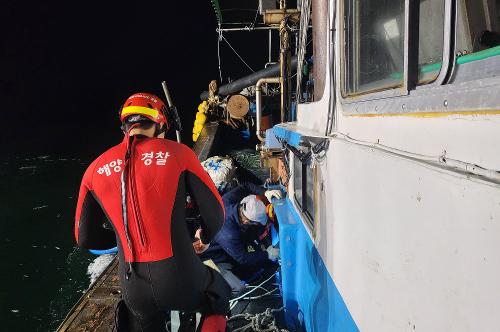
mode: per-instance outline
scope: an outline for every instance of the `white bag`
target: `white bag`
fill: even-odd
[[[205,160],[202,165],[206,172],[208,173],[218,190],[221,194],[231,189],[235,183],[235,173],[237,168],[233,160],[229,157],[214,156]]]

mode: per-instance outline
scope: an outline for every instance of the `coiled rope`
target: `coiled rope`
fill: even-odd
[[[286,329],[280,329],[276,324],[274,313],[280,312],[284,310],[284,307],[280,307],[282,308],[276,309],[267,308],[264,312],[256,314],[250,314],[248,313],[236,315],[230,318],[228,321],[245,320],[249,322],[245,325],[233,330],[233,332],[248,332],[252,331],[259,332],[290,332]]]

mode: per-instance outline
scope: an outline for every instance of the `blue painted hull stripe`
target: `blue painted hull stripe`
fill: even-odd
[[[291,201],[287,198],[280,200],[272,200],[279,222],[279,228],[283,301],[286,308],[286,320],[289,328],[294,330],[319,331],[324,332],[329,331],[349,332],[359,330],[352,317],[330,275]]]

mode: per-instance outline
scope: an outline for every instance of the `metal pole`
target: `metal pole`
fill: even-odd
[[[172,109],[174,106],[173,107],[173,102],[167,86],[166,81],[162,81],[162,85],[167,102],[168,105],[167,106]],[[178,130],[176,130],[176,134],[177,142],[180,143],[181,143],[181,138],[180,131]],[[177,121],[177,119],[173,119],[171,120]],[[178,117],[177,113],[176,116]]]
[[[268,30],[268,45],[269,43],[268,49],[269,47],[268,54],[268,63],[271,63],[272,61],[272,31],[270,30]]]
[[[289,120],[290,107],[291,103],[291,81],[290,77],[291,69],[290,35],[290,33],[287,24],[288,19],[285,14],[284,17],[280,25],[280,68],[281,102],[281,122],[285,122]],[[280,0],[280,8],[285,13],[287,9],[286,4],[286,0]]]
[[[279,84],[281,80],[280,77],[271,77],[269,78],[263,78],[258,81],[255,88],[256,94],[256,134],[259,140],[263,142],[265,141],[265,136],[262,135],[261,131],[262,109],[262,84],[266,83],[270,83]]]
[[[247,31],[266,30],[278,30],[279,28],[279,26],[267,26],[265,27],[256,27],[250,28],[252,27],[233,28],[217,28],[216,31],[217,33],[222,32],[242,31]]]
[[[217,28],[216,31],[217,33],[222,32],[230,32],[247,31],[266,30],[279,30],[279,26],[277,25],[272,25],[274,26],[261,27],[257,27],[249,28],[251,27],[235,28]],[[300,30],[297,28],[293,27],[289,30],[294,32]],[[311,24],[308,28],[312,28]]]

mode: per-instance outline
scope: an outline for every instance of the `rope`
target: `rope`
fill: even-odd
[[[280,47],[281,49],[285,49],[287,47],[289,38],[288,33],[288,28],[287,24],[288,16],[285,16],[281,22],[280,23],[279,29],[280,39]]]
[[[277,288],[275,288],[271,290],[266,292],[266,293],[256,296],[250,297],[246,297],[242,299],[244,300],[254,300],[259,299],[272,294],[274,292],[280,289],[276,287]]]
[[[249,285],[246,287],[250,289],[254,288],[258,288],[264,290],[266,292],[270,291],[269,290],[261,286],[257,286]]]
[[[269,281],[274,277],[274,274],[271,275],[271,276],[256,286],[252,286],[250,291],[249,291],[238,297],[230,300],[229,302],[230,306],[230,310],[231,310],[238,304],[239,300],[243,299],[245,300],[248,296],[249,295],[258,289],[264,288],[262,286]]]
[[[213,80],[209,83],[208,94],[208,103],[209,107],[213,108],[219,104],[219,100],[217,94],[218,87],[217,86],[217,82],[214,80]]]
[[[254,292],[255,290],[259,289],[259,287],[263,286],[266,282],[270,281],[274,276],[274,274],[272,274],[269,278],[264,281],[251,290],[244,294],[234,299],[229,300],[230,304],[236,302],[241,299],[248,296],[250,294]]]
[[[244,332],[248,331],[265,332],[289,332],[285,329],[280,329],[276,324],[274,313],[280,312],[284,310],[284,307],[282,307],[278,309],[265,308],[267,309],[264,312],[256,314],[248,314],[250,313],[236,315],[227,320],[229,321],[227,322],[239,320],[245,320],[249,322],[245,325],[233,330],[233,332]]]

